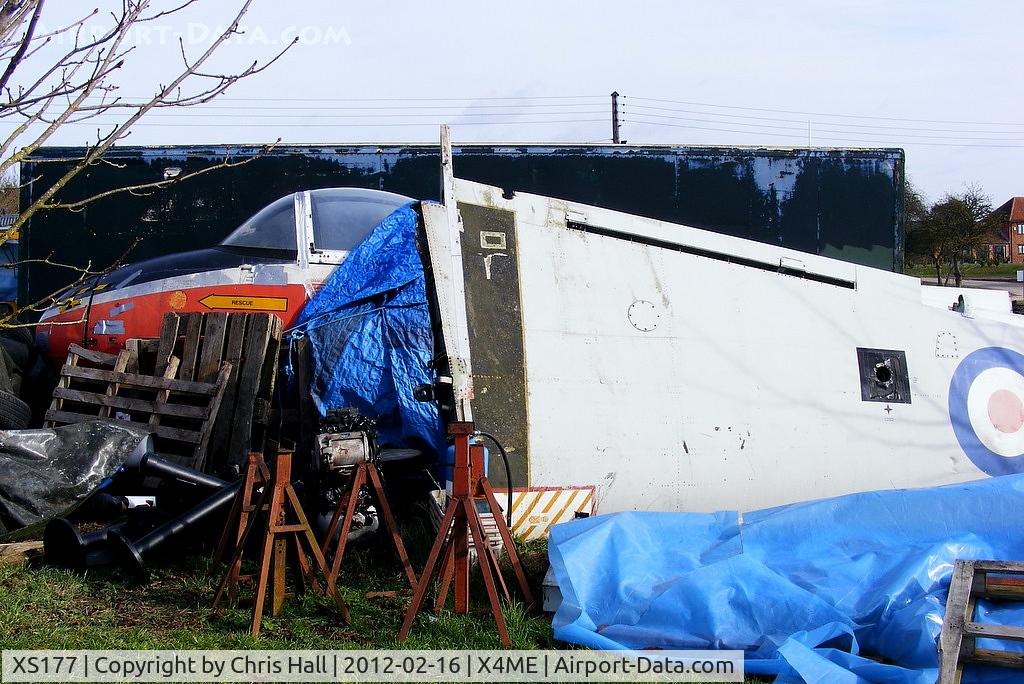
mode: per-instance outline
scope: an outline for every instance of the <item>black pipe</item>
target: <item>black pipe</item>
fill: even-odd
[[[44,556],[47,563],[66,569],[80,569],[110,564],[114,560],[107,543],[115,532],[120,534],[126,525],[122,523],[81,535],[72,523],[65,519],[58,518],[50,521],[44,531]],[[203,489],[217,490],[223,488],[227,483],[220,479],[171,462],[143,449],[131,453],[123,466],[125,470],[143,476],[153,476],[165,479],[173,479]]]
[[[512,480],[510,464],[507,454],[504,448],[497,438],[487,432],[476,430],[475,434],[489,439],[497,446],[503,461],[506,475],[507,489],[508,492],[506,514],[506,522],[507,526],[511,531],[512,525],[512,503],[513,499],[512,492]]]
[[[108,538],[116,557],[125,571],[142,578],[147,576],[144,559],[153,549],[182,532],[213,516],[229,505],[243,484],[243,480],[239,480],[224,487],[219,491],[203,501],[195,507],[151,531],[134,542],[119,531],[112,532]]]
[[[47,563],[61,568],[78,570],[113,563],[113,557],[105,542],[108,540],[108,534],[119,532],[125,527],[125,522],[110,526],[85,534],[80,534],[71,522],[63,518],[55,518],[48,522],[44,531],[44,558]]]
[[[225,486],[226,482],[218,478],[172,462],[162,458],[151,452],[137,451],[129,455],[123,466],[126,471],[136,473],[143,476],[153,476],[165,479],[174,479],[192,485],[208,489],[217,489]]]

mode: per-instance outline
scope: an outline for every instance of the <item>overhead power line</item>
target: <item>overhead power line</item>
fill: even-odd
[[[554,112],[492,112],[470,113],[404,113],[352,114],[316,114],[308,113],[286,114],[264,114],[256,112],[247,113],[244,119],[287,119],[291,118],[306,119],[361,119],[374,120],[382,118],[431,118],[437,120],[457,119],[461,117],[476,118],[499,117],[521,117],[585,115],[605,114],[605,110],[586,110],[588,111]],[[159,112],[148,113],[145,118],[180,118],[185,119],[228,118],[238,121],[240,114],[189,112],[179,112],[167,113]]]
[[[527,101],[540,100],[544,101],[557,100],[598,100],[603,101],[608,98],[603,95],[567,95],[563,96],[502,96],[443,98],[396,97],[378,98],[311,98],[289,97],[246,97],[218,96],[215,101],[264,102],[301,102],[305,103],[328,102],[354,103],[359,102],[467,102],[488,101]],[[127,101],[148,102],[151,98],[145,95],[137,95],[131,96],[123,95],[123,99]]]
[[[767,124],[755,124],[733,121],[725,122],[713,119],[669,116],[641,112],[632,116],[639,116],[680,121],[689,121],[718,124],[727,123],[733,126],[752,127],[758,129],[768,129],[801,131],[806,135],[806,122],[801,126],[783,126]],[[997,137],[975,137],[940,135],[926,135],[906,133],[901,133],[901,137],[946,140],[964,140],[1024,142],[1024,137],[1015,138]],[[852,131],[839,128],[814,128],[815,133],[837,133],[873,137],[880,137],[876,134],[872,135],[870,131]],[[1017,134],[1024,135],[1024,130]],[[837,125],[832,123],[826,125]]]
[[[311,109],[326,111],[359,111],[363,112],[421,110],[437,110],[444,111],[486,109],[519,109],[577,107],[595,107],[596,103],[544,103],[461,105],[388,105],[366,106],[273,106],[245,105],[225,105],[207,104],[183,106],[169,105],[158,107],[158,109],[174,109],[195,110],[218,109],[246,112],[259,111],[307,111]],[[108,102],[113,108],[138,107],[147,103],[134,101]],[[60,108],[59,103],[53,107]],[[100,106],[97,102],[94,106]]]
[[[666,107],[656,107],[634,104],[629,106],[629,111],[637,110],[645,112],[652,111],[694,114],[732,119],[796,123],[805,126],[807,119],[800,119],[773,117],[767,117],[745,114],[732,114]],[[830,121],[826,122],[813,122],[828,125],[853,128],[861,128],[882,130],[932,132],[977,133],[992,134],[990,133],[1024,134],[1024,129],[1017,131],[1004,131],[952,128],[943,128],[908,126],[890,126],[882,124],[862,124]]]
[[[991,144],[957,143],[915,142],[906,143],[893,140],[885,141],[874,139],[855,139],[839,137],[829,135],[820,137],[829,140],[858,143],[862,145],[866,144],[890,146],[918,145],[952,147],[1008,148],[1009,149],[1024,148],[1024,145],[997,145]],[[679,124],[661,121],[640,120],[633,118],[627,118],[625,122],[641,123],[658,126],[664,126],[697,130],[724,132],[748,135],[783,137],[791,139],[796,138],[804,138],[806,134],[792,133],[779,133],[763,131],[748,131],[726,128],[697,126],[685,124]]]
[[[444,123],[461,127],[578,124],[607,122],[607,95],[548,95],[540,96],[428,97],[219,97],[215,103],[182,108],[166,107],[150,112],[136,126],[170,128],[338,128],[428,128]],[[612,96],[612,119],[626,125],[667,127],[754,137],[785,138],[809,145],[813,142],[895,146],[917,145],[1006,149],[1024,148],[1024,123],[971,121],[881,116],[791,109],[624,95]],[[73,122],[68,125],[98,127],[114,125],[118,109],[95,118]],[[139,96],[118,101],[118,106],[140,106],[149,99]],[[16,111],[0,117],[0,125],[18,122]]]
[[[641,101],[656,102],[737,110],[782,113],[816,116],[893,121],[924,123],[978,125],[1005,126],[1024,127],[1024,122],[993,122],[940,119],[928,119],[889,117],[870,115],[858,115],[769,108],[765,108],[676,100],[657,98],[635,97],[630,96],[629,99]]]
[[[281,129],[292,128],[327,128],[350,127],[375,128],[382,127],[430,127],[435,128],[443,122],[453,127],[464,126],[520,125],[518,126],[575,123],[608,122],[605,118],[591,119],[540,120],[532,121],[449,121],[440,119],[428,122],[382,122],[360,123],[308,123],[277,124],[228,122],[220,123],[153,123],[142,120],[133,125],[139,127],[190,127],[271,128]],[[116,125],[116,122],[103,122],[96,120],[72,122],[63,125],[99,127]]]

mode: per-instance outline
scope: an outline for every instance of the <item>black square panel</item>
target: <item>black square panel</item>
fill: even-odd
[[[867,401],[889,403],[911,403],[909,375],[904,351],[866,348],[857,348],[857,356],[860,376],[862,400]]]

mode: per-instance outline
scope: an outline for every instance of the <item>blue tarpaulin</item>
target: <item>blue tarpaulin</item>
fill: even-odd
[[[775,682],[934,682],[937,674],[937,642],[955,558],[1024,560],[1024,532],[1019,519],[1024,506],[1024,475],[1012,475],[945,487],[863,493],[745,513],[623,513],[603,515],[555,526],[550,533],[549,556],[563,599],[553,621],[555,638],[600,649],[744,649],[748,674],[776,675]],[[1020,603],[990,604],[980,603],[976,620],[1001,624],[1024,625],[1024,608]],[[969,667],[963,681],[1021,682],[1020,671]],[[1024,651],[1024,644],[979,641],[979,646]]]
[[[391,214],[348,256],[301,312],[295,332],[309,337],[312,364],[311,393],[322,416],[331,408],[354,407],[364,414],[377,419],[380,439],[383,444],[432,448],[436,453],[443,453],[445,440],[438,410],[434,402],[416,402],[412,391],[416,385],[433,381],[429,365],[434,353],[423,266],[416,245],[417,214],[409,204]]]

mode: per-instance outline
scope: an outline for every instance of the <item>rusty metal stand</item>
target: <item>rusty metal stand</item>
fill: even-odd
[[[243,487],[235,498],[233,505],[213,558],[208,574],[212,575],[224,560],[228,549],[237,549],[242,545],[244,532],[248,527],[250,516],[259,512],[261,507],[265,509],[265,502],[258,501],[259,497],[254,498],[254,492],[267,488],[270,482],[270,474],[261,452],[250,452],[247,461]],[[239,581],[252,581],[252,576],[241,576],[241,555],[237,560],[229,566],[228,597],[231,602],[236,601]]]
[[[449,433],[455,440],[455,461],[452,480],[452,494],[412,600],[407,610],[399,635],[400,643],[406,639],[425,598],[439,558],[444,559],[440,573],[441,585],[435,604],[435,610],[440,610],[445,604],[450,586],[454,581],[454,611],[466,615],[469,611],[469,582],[470,576],[469,547],[471,534],[490,605],[503,645],[507,648],[511,645],[497,594],[496,575],[507,601],[510,596],[494,552],[487,540],[476,505],[476,499],[485,499],[495,522],[527,606],[531,607],[534,602],[510,532],[505,522],[489,481],[483,473],[483,446],[470,443],[475,431],[472,422],[458,422],[449,424]]]
[[[388,530],[391,540],[410,585],[415,588],[416,578],[387,499],[377,466],[369,462],[362,462],[356,465],[348,486],[342,495],[341,500],[332,517],[322,548],[322,552],[326,559],[329,546],[340,519],[341,527],[337,547],[331,564],[328,579],[328,588],[335,586],[344,554],[355,511],[363,485],[370,485],[374,492],[382,519]]]
[[[216,609],[227,590],[232,597],[236,596],[242,557],[247,540],[260,521],[260,511],[267,511],[262,549],[256,576],[256,591],[251,624],[252,636],[259,636],[268,582],[272,582],[271,591],[272,614],[276,616],[282,611],[286,596],[285,585],[289,537],[293,541],[299,572],[297,579],[301,588],[304,579],[314,590],[320,592],[315,571],[320,570],[326,580],[331,575],[291,482],[291,453],[276,453],[273,475],[269,476],[258,455],[250,455],[245,486],[240,490],[232,513],[238,513],[240,523],[243,517],[247,518],[244,527],[227,526],[219,547],[225,547],[233,529],[240,529],[234,551],[228,563],[228,568],[220,582],[213,605]],[[333,584],[328,583],[327,592],[334,600],[345,623],[351,622],[348,607]],[[261,477],[268,477],[263,482],[263,490],[255,504],[250,505],[252,491]],[[316,566],[311,566],[306,553],[307,549],[313,556]],[[218,548],[218,556],[224,549]]]

